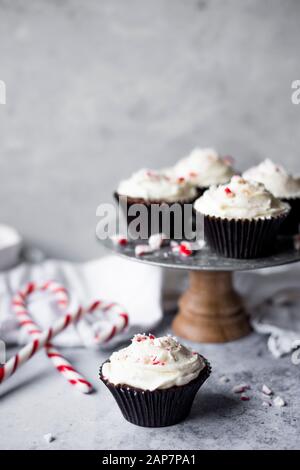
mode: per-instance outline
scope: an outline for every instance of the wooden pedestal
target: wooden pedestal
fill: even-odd
[[[194,271],[190,271],[190,285],[179,301],[179,312],[173,322],[173,330],[176,335],[197,342],[216,343],[220,343],[237,339],[248,334],[251,330],[247,316],[244,310],[241,298],[234,289],[232,279],[232,273],[228,272]]]

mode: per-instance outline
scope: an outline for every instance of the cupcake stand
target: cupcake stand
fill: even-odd
[[[137,262],[148,263],[166,268],[186,270],[189,274],[189,287],[179,300],[179,310],[173,322],[172,328],[174,333],[179,336],[197,342],[220,343],[237,339],[246,335],[251,331],[250,323],[241,298],[235,290],[233,284],[233,275],[235,271],[246,271],[279,266],[300,261],[300,251],[295,250],[291,239],[283,239],[278,241],[272,256],[250,260],[240,260],[224,258],[211,251],[207,246],[190,257],[183,258],[179,255],[172,253],[171,248],[167,246],[153,253],[139,257],[135,257],[135,244],[141,243],[131,242],[125,247],[116,246],[109,238],[108,239],[100,242],[107,248],[122,256]]]

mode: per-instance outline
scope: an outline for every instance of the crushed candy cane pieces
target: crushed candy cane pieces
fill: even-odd
[[[269,396],[273,394],[272,390],[267,386],[268,385],[263,384],[262,389],[262,393],[265,395]]]
[[[167,239],[167,236],[163,233],[158,233],[150,236],[148,242],[150,247],[154,250],[159,250]]]
[[[182,245],[180,245],[179,251],[180,255],[185,256],[183,257],[188,257],[192,255],[193,254],[192,250],[189,249]]]
[[[241,400],[244,401],[249,401],[250,399],[250,397],[249,396],[245,394],[241,394],[240,397]]]
[[[180,244],[176,242],[171,242],[171,248],[173,253],[183,255],[181,256],[187,257],[192,255],[193,254],[193,250],[191,244],[188,242],[181,242]]]
[[[201,239],[197,240],[198,241],[192,243],[191,246],[193,250],[202,250],[204,247],[206,243],[204,239]]]
[[[229,187],[226,187],[225,190],[225,194],[226,192],[227,196],[233,197],[234,195],[234,194]]]
[[[49,444],[55,440],[55,437],[50,433],[48,433],[43,436],[43,437],[45,441]]]
[[[238,385],[237,385],[232,388],[232,392],[238,394],[242,393],[250,389],[251,388],[249,384],[243,383]]]
[[[185,182],[185,178],[183,177],[179,177],[177,180],[178,183],[181,184],[179,183],[184,183]]]
[[[147,338],[148,338],[146,334],[145,333],[143,334],[138,334],[134,335],[133,340],[132,338],[132,342],[139,342],[147,340]]]
[[[271,407],[272,405],[273,404],[269,401],[264,400],[263,402],[262,400],[262,406],[267,407]]]
[[[155,356],[152,360],[152,365],[159,365],[164,366],[165,364],[165,362],[161,361]]]
[[[279,396],[276,396],[273,401],[274,406],[278,407],[282,407],[286,406],[286,401],[285,403],[284,399]]]
[[[118,234],[116,235],[111,236],[111,239],[115,245],[126,246],[128,244],[128,240],[126,236]]]
[[[231,380],[226,376],[224,375],[219,378],[219,382],[223,383],[227,383]]]
[[[135,255],[138,256],[143,256],[143,255],[152,253],[154,250],[148,245],[137,245],[135,248]]]

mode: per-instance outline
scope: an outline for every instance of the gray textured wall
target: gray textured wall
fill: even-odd
[[[121,0],[29,1],[0,0],[0,78],[7,84],[7,104],[0,106],[0,220],[17,226],[27,240],[45,249],[49,255],[78,259],[86,259],[102,253],[94,238],[96,205],[109,197],[118,180],[138,167],[170,164],[195,145],[215,145],[220,151],[236,156],[241,169],[265,156],[286,162],[290,168],[300,170],[299,151],[300,106],[291,105],[291,81],[300,77],[299,62],[299,26],[300,2],[296,0]]]

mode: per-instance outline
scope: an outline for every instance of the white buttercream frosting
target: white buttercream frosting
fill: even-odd
[[[291,175],[281,166],[276,164],[269,159],[266,159],[258,165],[249,169],[243,173],[243,177],[248,180],[253,180],[264,184],[267,189],[275,196],[279,198],[287,198],[300,197],[300,177],[295,177]]]
[[[267,218],[283,214],[289,210],[289,206],[273,196],[261,183],[251,181],[247,181],[243,178],[235,175],[227,185],[213,186],[204,193],[200,198],[195,201],[194,206],[195,210],[205,215],[233,219],[252,219]]]
[[[183,177],[185,178],[195,185],[201,187],[207,187],[214,184],[222,184],[228,182],[235,173],[228,159],[220,157],[214,149],[208,148],[203,149],[199,148],[195,148],[188,156],[182,159],[174,166],[172,170],[177,177]]]
[[[104,363],[102,370],[102,375],[111,383],[115,385],[125,385],[144,390],[166,389],[175,386],[182,386],[194,380],[205,366],[203,359],[196,353],[191,351],[182,345],[173,337],[167,336],[156,338],[152,335],[139,334],[134,336],[131,345],[111,355],[109,362]]]
[[[177,178],[169,176],[162,172],[146,169],[142,169],[135,173],[128,179],[121,182],[117,190],[119,195],[121,195],[133,198],[139,198],[147,200],[172,202],[190,200],[196,197],[196,190],[189,182],[182,178]]]

